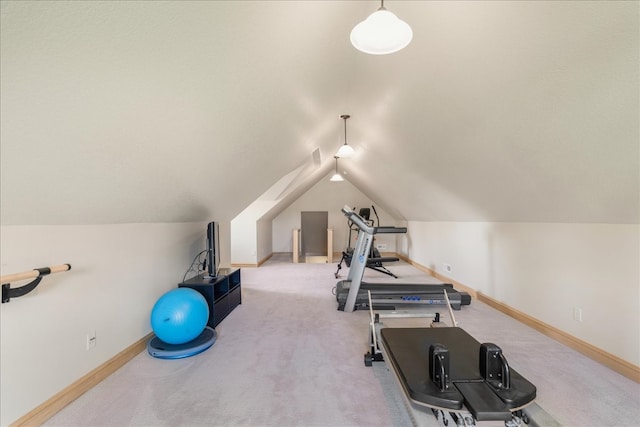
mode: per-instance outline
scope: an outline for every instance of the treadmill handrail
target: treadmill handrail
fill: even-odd
[[[373,235],[375,228],[367,224],[367,222],[359,215],[355,212],[350,208],[350,207],[346,206],[342,208],[342,211],[346,217],[353,222],[358,228],[368,234]]]
[[[374,227],[374,231],[373,229],[374,234],[393,234],[404,233],[408,232],[406,227],[383,226],[380,227]]]
[[[407,233],[407,227],[384,226],[374,227],[370,225],[368,221],[367,221],[349,207],[345,205],[342,209],[342,211],[347,218],[357,226],[361,230],[371,235],[376,234],[392,234]]]

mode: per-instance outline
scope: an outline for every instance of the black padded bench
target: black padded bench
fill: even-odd
[[[536,396],[536,387],[517,372],[509,367],[499,347],[489,343],[481,344],[461,328],[455,327],[443,328],[381,328],[380,333],[382,347],[405,392],[411,401],[417,404],[445,410],[461,410],[464,406],[478,421],[501,420],[507,421],[513,417],[511,413],[532,403]]]

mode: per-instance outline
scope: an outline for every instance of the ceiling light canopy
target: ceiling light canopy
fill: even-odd
[[[338,169],[338,156],[334,156],[335,160],[335,171],[334,175],[330,178],[330,181],[337,182],[345,181],[344,180],[344,178],[339,174]]]
[[[350,38],[352,43],[355,48],[367,54],[380,55],[388,54],[396,52],[404,48],[411,42],[413,35],[411,27],[405,22],[400,19],[393,13],[384,8],[384,0],[381,0],[381,7],[366,19],[355,26],[351,32]]]
[[[342,158],[348,158],[352,157],[355,153],[355,151],[352,147],[347,144],[347,139],[346,122],[350,117],[350,115],[341,115],[340,118],[344,120],[344,143],[337,152],[335,156]]]

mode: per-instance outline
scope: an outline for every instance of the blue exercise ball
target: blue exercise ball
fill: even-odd
[[[209,316],[209,310],[208,305],[204,297],[198,292],[190,288],[179,288],[170,291],[161,296],[153,307],[151,314],[151,325],[154,332],[159,339],[168,344],[182,344],[190,341],[199,336],[206,326]]]

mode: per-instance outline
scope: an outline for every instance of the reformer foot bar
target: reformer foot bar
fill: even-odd
[[[373,293],[372,303],[375,310],[397,310],[406,306],[443,305],[447,304],[443,295],[445,290],[454,310],[460,310],[461,306],[470,304],[471,298],[467,293],[459,292],[453,288],[452,284],[445,283],[441,284],[420,284],[372,283],[362,282],[351,311],[361,309],[369,309],[369,301],[366,295],[369,291]],[[338,282],[336,286],[336,297],[338,304],[338,310],[346,311],[346,305],[352,282],[345,280]]]
[[[451,284],[418,284],[392,283],[369,283],[361,281],[368,263],[368,258],[374,234],[385,233],[407,233],[406,227],[374,227],[369,224],[349,207],[345,206],[342,210],[343,214],[359,228],[358,236],[352,256],[348,275],[346,280],[339,281],[336,286],[336,299],[338,303],[338,310],[350,312],[355,310],[368,308],[369,301],[366,292],[371,291],[373,295],[372,303],[375,309],[397,309],[401,307],[423,305],[445,305],[443,291],[445,289],[454,309],[459,310],[462,305],[469,305],[471,301],[470,295],[465,292],[457,292]]]

